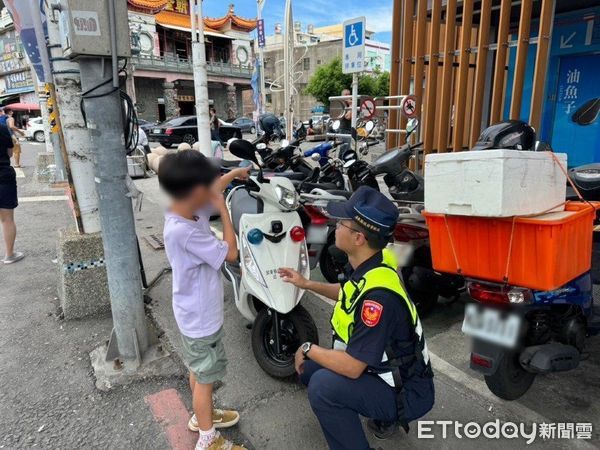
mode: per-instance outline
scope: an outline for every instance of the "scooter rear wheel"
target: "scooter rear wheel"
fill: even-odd
[[[518,360],[518,354],[514,352],[507,352],[502,356],[497,369],[495,373],[491,375],[485,376],[485,381],[490,391],[498,397],[507,400],[516,400],[525,394],[531,386],[534,380],[536,375],[525,370],[521,366]]]
[[[289,314],[277,314],[279,322],[280,336],[282,350],[279,354],[276,349],[273,333],[273,314],[267,307],[260,309],[252,329],[252,348],[256,359],[261,368],[272,377],[281,379],[290,377],[295,374],[295,353],[301,344],[308,341],[318,344],[318,331],[313,319],[304,307],[297,305]]]

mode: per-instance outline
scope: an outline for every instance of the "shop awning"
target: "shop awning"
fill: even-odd
[[[40,105],[35,103],[14,103],[12,104],[5,105],[3,106],[8,107],[14,111],[39,111],[40,109]]]
[[[13,98],[18,98],[19,96],[19,94],[9,93],[11,94],[8,94],[0,95],[0,103],[6,100]]]

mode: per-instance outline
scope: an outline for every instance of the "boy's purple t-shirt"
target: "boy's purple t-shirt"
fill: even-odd
[[[189,338],[201,338],[214,334],[222,327],[224,319],[223,304],[224,300],[222,280],[220,270],[228,251],[227,243],[217,238],[211,230],[209,223],[210,210],[197,212],[198,220],[189,220],[168,211],[165,216],[164,234],[165,250],[172,269],[173,287],[173,307],[174,315],[181,333]]]

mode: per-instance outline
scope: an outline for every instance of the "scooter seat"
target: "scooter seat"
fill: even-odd
[[[220,159],[219,162],[220,167],[225,168],[234,168],[241,167],[240,163],[242,162],[238,160],[228,160]]]
[[[334,195],[344,197],[347,199],[349,199],[352,195],[352,193],[344,190],[327,190],[328,193]]]
[[[293,172],[289,171],[291,172],[285,172],[265,173],[265,177],[279,177],[286,178],[290,180],[302,181],[306,179],[306,175],[302,173],[297,172]]]
[[[238,189],[232,194],[231,203],[231,209],[232,223],[236,235],[239,235],[239,227],[241,216],[244,214],[258,214],[262,208],[259,202],[259,200],[249,195],[248,191],[244,189]]]
[[[322,183],[318,183],[307,182],[303,183],[302,188],[304,192],[310,192],[314,189],[322,189],[328,191],[337,190],[338,186],[334,183],[326,182]]]

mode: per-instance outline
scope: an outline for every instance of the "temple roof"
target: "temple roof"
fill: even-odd
[[[226,24],[230,23],[248,32],[252,31],[256,28],[257,24],[257,20],[253,19],[249,19],[238,16],[235,13],[234,5],[230,3],[229,10],[227,15],[221,18],[205,18],[204,20],[206,25],[210,27],[218,29],[222,28]]]
[[[153,13],[160,11],[166,7],[169,1],[170,0],[128,0],[128,4],[132,6],[137,9]]]
[[[204,18],[205,28],[220,31],[227,25],[230,24],[244,31],[249,32],[253,31],[257,25],[257,21],[253,19],[248,19],[240,17],[235,14],[234,6],[230,5],[227,15],[221,18]],[[173,26],[191,29],[191,20],[189,14],[184,14],[172,10],[166,9],[155,14],[155,19],[158,24],[168,26]],[[130,2],[158,2],[161,0],[130,0]]]

